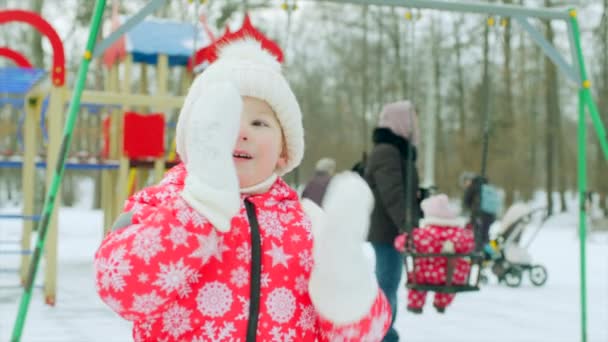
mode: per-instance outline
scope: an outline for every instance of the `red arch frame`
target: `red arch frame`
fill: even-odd
[[[22,10],[4,10],[0,12],[0,24],[11,22],[24,22],[29,24],[35,28],[49,39],[53,50],[53,66],[51,71],[52,81],[55,86],[62,86],[65,82],[65,55],[63,45],[59,36],[53,27],[43,18],[35,12]]]
[[[0,47],[0,57],[5,57],[13,61],[17,66],[25,68],[32,68],[32,64],[29,61],[24,55],[17,51],[9,48],[7,47]]]

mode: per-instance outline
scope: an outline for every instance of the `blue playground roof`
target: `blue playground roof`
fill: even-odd
[[[0,98],[4,98],[16,96],[23,96],[42,79],[46,76],[46,70],[42,69],[35,69],[16,67],[5,67],[0,69]]]
[[[126,52],[133,54],[133,61],[143,63],[156,64],[159,53],[169,55],[169,66],[187,65],[189,59],[197,49],[206,46],[210,44],[210,40],[200,25],[195,25],[191,23],[186,23],[154,18],[140,22],[126,34]]]
[[[41,80],[46,76],[46,70],[42,69],[35,69],[15,67],[0,68],[0,107],[7,104],[19,109],[23,108],[24,104],[24,96]],[[87,108],[90,113],[98,113],[102,108],[106,108],[111,106],[92,103],[81,103],[81,107]],[[44,100],[42,112],[44,114],[48,105],[48,96]]]

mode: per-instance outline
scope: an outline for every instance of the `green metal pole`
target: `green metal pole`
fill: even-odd
[[[65,163],[71,142],[73,129],[76,121],[77,115],[80,105],[80,100],[82,92],[85,86],[88,69],[94,48],[106,3],[106,0],[97,0],[95,6],[85,53],[78,74],[74,92],[70,104],[64,128],[63,139],[54,172],[51,184],[46,196],[42,213],[41,218],[37,227],[38,231],[38,237],[29,267],[28,275],[21,299],[18,313],[12,333],[11,341],[16,342],[20,341],[32,293],[33,285],[41,256],[43,251],[51,215],[54,209],[56,197],[65,169]]]
[[[587,184],[586,173],[586,129],[584,91],[580,88],[579,94],[578,140],[578,176],[579,198],[579,234],[580,256],[580,288],[581,310],[581,342],[587,342],[587,320],[586,265],[586,204],[585,206]]]
[[[569,9],[570,17],[570,24],[572,28],[573,36],[573,41],[582,84],[579,85],[583,91],[582,98],[583,103],[586,104],[589,110],[592,121],[600,142],[601,147],[605,157],[608,161],[608,141],[605,129],[594,101],[590,90],[591,84],[587,77],[582,48],[580,42],[580,31],[577,19],[577,14],[575,9]]]
[[[593,100],[590,88],[585,88],[584,91],[585,102],[589,111],[594,127],[598,136],[603,153],[606,160],[608,161],[608,141],[604,124],[603,124],[597,108],[595,103]]]
[[[578,65],[580,77],[579,92],[578,144],[578,176],[579,198],[579,223],[580,257],[580,287],[581,309],[581,342],[587,342],[587,310],[586,257],[586,194],[587,189],[586,168],[586,125],[585,106],[590,109],[592,119],[600,140],[604,154],[608,159],[608,145],[606,141],[606,135],[605,131],[590,93],[590,81],[588,80],[580,41],[580,32],[577,19],[577,13],[575,9],[570,9],[569,14],[570,18],[569,21],[572,31],[572,42],[574,45],[576,61]]]

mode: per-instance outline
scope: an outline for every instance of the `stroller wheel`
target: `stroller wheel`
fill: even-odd
[[[536,286],[540,286],[544,285],[547,280],[548,276],[548,275],[547,271],[545,267],[541,265],[534,265],[529,271],[529,277],[531,282]]]
[[[507,286],[512,287],[518,287],[521,285],[522,279],[522,273],[520,269],[516,267],[509,267],[511,268],[507,269],[503,277],[504,280]]]

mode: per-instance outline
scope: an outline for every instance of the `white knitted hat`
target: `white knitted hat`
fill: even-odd
[[[214,83],[227,81],[233,83],[242,95],[256,98],[266,101],[274,111],[281,126],[286,145],[287,163],[283,168],[276,170],[279,175],[286,174],[300,164],[304,153],[304,137],[301,111],[296,98],[289,85],[281,72],[281,65],[272,54],[263,49],[260,42],[252,38],[234,41],[227,44],[220,49],[217,60],[213,63],[201,74],[196,77],[187,95],[178,119],[176,131],[176,147],[181,159],[187,163],[187,155],[184,138],[184,132],[186,119],[191,113],[193,104],[203,89]]]

